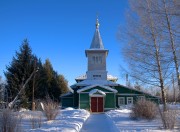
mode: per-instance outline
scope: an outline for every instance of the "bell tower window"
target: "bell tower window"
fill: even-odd
[[[93,56],[92,59],[92,63],[95,64],[102,64],[102,56]]]

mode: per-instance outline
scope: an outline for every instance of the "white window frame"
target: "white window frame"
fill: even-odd
[[[144,100],[145,98],[145,96],[138,96],[138,100]]]
[[[125,97],[118,97],[118,106],[123,105],[125,105]],[[120,103],[120,100],[123,99],[123,104]]]
[[[133,97],[127,97],[127,105],[130,104],[134,104],[133,103]],[[129,98],[130,99],[132,100],[131,103],[128,102]]]

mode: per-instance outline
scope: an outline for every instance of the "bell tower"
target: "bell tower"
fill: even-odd
[[[96,22],[95,27],[96,27],[95,31],[90,48],[87,50],[85,50],[85,53],[88,60],[88,68],[86,73],[88,81],[89,80],[107,80],[106,62],[106,58],[108,54],[109,51],[105,49],[104,50],[104,46],[100,35],[99,28],[100,25],[98,19],[96,19]]]

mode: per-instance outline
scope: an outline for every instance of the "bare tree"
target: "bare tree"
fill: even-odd
[[[162,11],[161,15],[164,20],[162,25],[162,29],[163,31],[167,31],[167,36],[168,40],[166,39],[171,48],[173,57],[172,57],[174,62],[175,70],[178,84],[179,90],[180,92],[180,83],[179,72],[179,68],[177,54],[177,49],[178,51],[177,47],[178,47],[176,39],[179,33],[179,29],[180,27],[178,19],[179,21],[180,19],[179,19],[180,17],[176,14],[179,14],[179,9],[176,8],[178,5],[177,1],[167,0],[162,0],[162,8],[161,12]],[[175,12],[177,13],[174,13]]]
[[[170,70],[171,63],[168,58],[169,58],[169,54],[166,54],[165,50],[165,46],[164,42],[163,33],[159,28],[161,19],[158,19],[159,14],[152,12],[157,10],[158,8],[156,5],[156,1],[150,0],[131,0],[129,1],[131,9],[129,14],[127,14],[127,28],[128,29],[124,30],[123,35],[125,35],[126,40],[124,41],[127,43],[124,47],[123,52],[127,62],[128,62],[130,69],[130,73],[131,77],[133,77],[149,85],[152,85],[156,87],[160,87],[161,91],[162,100],[164,108],[164,111],[166,111],[166,104],[165,85],[169,82],[171,73]]]

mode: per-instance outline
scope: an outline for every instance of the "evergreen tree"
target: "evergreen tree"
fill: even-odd
[[[31,104],[28,105],[28,102],[30,102],[34,99],[44,99],[47,95],[51,97],[52,99],[59,100],[59,96],[63,93],[67,92],[68,90],[67,82],[63,76],[64,75],[58,75],[58,73],[54,71],[52,66],[49,60],[47,59],[43,65],[40,59],[39,59],[34,55],[33,55],[27,39],[25,39],[20,47],[20,48],[19,52],[16,52],[16,56],[14,57],[13,57],[12,61],[9,66],[6,67],[7,71],[6,70],[5,74],[7,81],[7,89],[8,93],[9,101],[12,101],[16,96],[22,87],[33,72],[35,70],[39,69],[37,73],[33,76],[26,86],[24,91],[23,91],[19,97],[20,103],[20,107],[29,107]]]
[[[57,82],[58,80],[58,85],[61,90],[62,95],[63,94],[68,92],[69,91],[68,88],[68,82],[64,77],[63,75],[58,75]]]
[[[32,56],[32,51],[28,43],[28,41],[29,40],[25,39],[20,47],[20,51],[18,52],[16,52],[16,56],[15,56],[9,66],[6,67],[7,71],[6,70],[5,74],[7,81],[7,86],[9,101],[12,101],[17,94],[21,88],[22,86],[29,77],[32,72],[33,72],[34,68],[34,63],[35,59],[37,59],[33,54]],[[28,91],[32,91],[30,90],[32,87],[32,83],[28,83],[28,84],[25,91],[24,92],[21,96],[22,98],[20,99],[22,104],[22,106],[27,106],[27,102],[29,97],[31,94],[31,92],[26,92]]]
[[[68,90],[67,82],[63,76],[64,75],[58,75],[58,73],[54,71],[53,66],[52,68],[51,62],[47,59],[40,70],[40,75],[41,77],[39,81],[38,89],[37,89],[35,94],[36,98],[38,98],[45,99],[43,98],[47,96],[47,95],[51,97],[51,98],[55,100],[59,100],[59,96],[63,93],[67,92]]]

